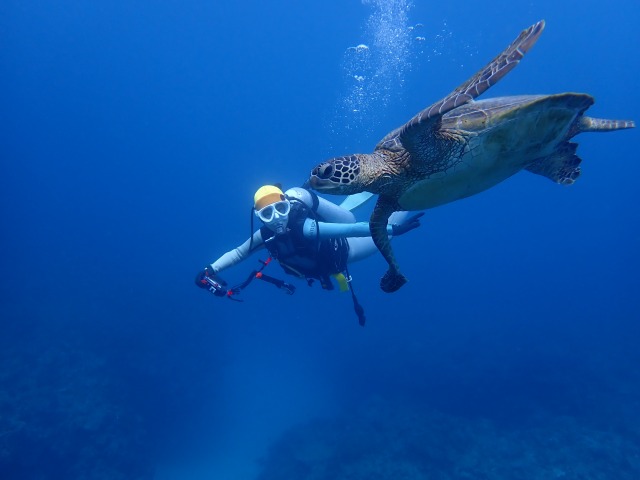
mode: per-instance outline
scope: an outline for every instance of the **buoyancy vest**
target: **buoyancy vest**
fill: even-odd
[[[316,221],[322,221],[319,215],[300,201],[292,200],[288,221],[287,230],[284,234],[278,235],[264,225],[261,229],[262,238],[272,257],[278,261],[286,273],[310,280],[315,279],[319,280],[323,288],[330,290],[334,288],[329,276],[346,271],[349,246],[346,238],[308,238],[304,236],[303,227],[307,217]]]

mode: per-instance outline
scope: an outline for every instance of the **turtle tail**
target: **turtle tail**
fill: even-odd
[[[602,119],[584,116],[580,118],[578,125],[578,133],[585,132],[602,132],[633,128],[635,127],[635,122],[631,120],[622,120]]]

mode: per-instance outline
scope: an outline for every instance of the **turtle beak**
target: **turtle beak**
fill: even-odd
[[[315,175],[312,175],[306,183],[310,186],[311,189],[320,191],[329,189],[335,186],[330,181],[322,179]]]
[[[319,180],[317,176],[314,175],[309,178],[306,183],[311,187],[309,188],[316,189],[318,186]]]
[[[334,189],[336,185],[332,180],[332,176],[336,170],[332,162],[325,162],[315,167],[311,172],[308,183],[312,189],[316,190],[325,191]]]

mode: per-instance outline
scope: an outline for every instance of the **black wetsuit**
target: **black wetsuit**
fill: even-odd
[[[301,202],[292,200],[286,233],[278,235],[264,225],[260,230],[265,246],[273,257],[280,263],[286,273],[305,278],[310,282],[312,278],[319,280],[324,288],[330,290],[334,288],[329,276],[346,271],[349,245],[345,238],[308,238],[304,236],[303,227],[307,217],[318,222],[323,220],[318,214]]]

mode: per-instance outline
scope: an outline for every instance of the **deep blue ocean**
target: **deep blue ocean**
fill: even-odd
[[[131,1],[7,0],[0,4],[0,174],[2,261],[0,280],[0,479],[245,480],[471,480],[637,480],[640,476],[640,193],[639,129],[578,135],[583,176],[570,187],[524,171],[482,194],[427,211],[419,229],[393,241],[394,249],[409,283],[393,295],[381,292],[378,283],[387,266],[379,253],[351,267],[355,290],[368,318],[364,329],[358,325],[349,295],[286,277],[299,288],[291,297],[261,281],[242,292],[243,303],[215,297],[193,285],[197,271],[249,238],[253,194],[260,185],[279,182],[286,188],[302,185],[315,165],[332,156],[370,152],[384,135],[454,89],[505,48],[525,28],[543,18],[547,29],[519,66],[481,97],[573,91],[594,95],[589,116],[640,121],[637,0],[599,0],[452,2],[393,0],[298,2]],[[260,254],[224,273],[225,280],[240,283],[265,255]],[[275,261],[264,273],[286,278]]]

